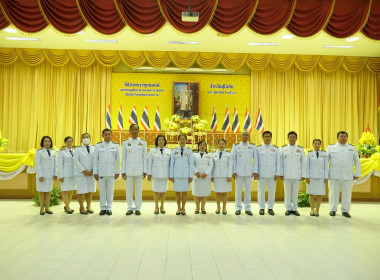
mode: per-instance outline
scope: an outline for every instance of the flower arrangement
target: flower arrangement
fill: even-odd
[[[356,147],[359,155],[363,157],[371,157],[374,153],[379,153],[380,147],[376,145],[376,140],[374,136],[369,127],[367,127],[363,133],[361,138],[359,140],[359,145]]]
[[[0,133],[0,152],[2,152],[6,149],[8,141],[8,140],[3,138],[2,135],[1,130]]]
[[[176,114],[174,114],[173,116],[172,114],[171,120],[174,122],[179,122],[180,118],[180,116]]]
[[[172,122],[169,124],[169,128],[172,130],[174,130],[178,128],[178,124],[174,122]]]
[[[168,127],[171,122],[171,119],[170,118],[166,118],[164,121],[164,122]]]
[[[194,126],[195,129],[199,130],[203,130],[204,128],[204,124],[200,122],[198,124],[197,122]]]
[[[191,121],[194,123],[198,123],[200,121],[200,117],[198,115],[194,115],[191,117]]]
[[[187,127],[183,127],[181,130],[181,132],[185,134],[189,134],[191,132],[191,128]]]
[[[202,119],[198,122],[201,123],[202,123],[204,127],[208,125],[208,124],[207,120],[203,119]]]

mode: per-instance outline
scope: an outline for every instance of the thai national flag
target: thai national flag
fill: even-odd
[[[154,124],[154,128],[155,132],[157,132],[161,130],[160,118],[159,111],[159,106],[157,105],[155,117]]]
[[[211,128],[212,133],[215,133],[217,128],[217,120],[215,106],[214,104],[213,113],[212,111],[211,125],[210,130]]]
[[[261,112],[261,109],[259,108],[258,114],[257,116],[255,128],[262,134],[264,131],[264,127],[263,120]]]
[[[240,130],[240,126],[239,122],[238,117],[236,106],[235,105],[233,117],[232,129],[235,134],[238,134]]]
[[[122,110],[122,106],[120,105],[118,117],[118,122],[117,126],[119,131],[122,131],[124,129],[123,126],[123,119]]]
[[[111,120],[110,107],[110,103],[107,107],[106,118],[106,128],[110,129],[112,128],[111,124]]]
[[[228,106],[226,106],[225,116],[224,117],[224,121],[222,126],[222,130],[226,133],[228,133],[230,130],[229,114],[228,110]]]
[[[244,122],[244,130],[248,131],[250,133],[252,132],[253,128],[251,124],[250,115],[249,117],[248,108],[247,106],[246,110]]]
[[[137,115],[135,105],[134,105],[129,119],[129,123],[132,124],[136,124],[138,123],[137,119]]]
[[[146,131],[148,131],[150,128],[149,124],[149,120],[147,108],[147,105],[146,105],[143,112],[140,122]]]

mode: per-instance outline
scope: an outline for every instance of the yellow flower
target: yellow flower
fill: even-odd
[[[376,146],[375,150],[378,152],[380,151],[380,146]]]
[[[175,122],[171,122],[169,125],[169,128],[172,129],[176,129],[178,126]]]
[[[2,147],[0,147],[0,152],[4,151],[4,148]]]
[[[187,127],[183,127],[185,128],[182,128],[181,132],[182,130],[182,133],[185,133],[186,134],[191,132],[191,129]]]
[[[165,124],[168,125],[172,122],[171,121],[170,118],[166,118],[164,121]]]
[[[0,139],[2,139],[2,132],[0,130]]]
[[[371,158],[372,159],[376,160],[380,159],[380,153],[376,153],[372,155]]]
[[[178,122],[180,120],[180,116],[176,114],[174,114],[173,116],[172,114],[171,120],[175,122]]]
[[[203,119],[202,119],[198,122],[202,123],[205,127],[208,123],[207,120]]]
[[[197,123],[200,119],[201,118],[197,115],[193,115],[191,118],[192,122]]]
[[[364,145],[364,140],[362,139],[360,139],[359,142],[360,145]]]

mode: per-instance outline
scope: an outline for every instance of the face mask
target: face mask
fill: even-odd
[[[90,139],[88,138],[84,138],[83,137],[82,142],[84,145],[89,145],[90,143]]]

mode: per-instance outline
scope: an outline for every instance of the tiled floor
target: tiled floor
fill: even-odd
[[[228,216],[214,214],[215,202],[210,201],[207,205],[208,214],[193,215],[194,202],[189,202],[187,208],[188,216],[178,216],[174,214],[176,207],[173,202],[166,202],[167,215],[153,215],[153,202],[144,202],[141,216],[125,216],[126,206],[124,201],[114,202],[113,216],[100,216],[96,214],[85,216],[78,214],[78,210],[72,215],[65,214],[61,206],[53,207],[54,215],[38,216],[39,210],[30,200],[0,200],[0,279],[145,279],[293,279],[345,279],[380,279],[380,205],[376,203],[354,203],[351,212],[353,218],[349,219],[340,216],[332,217],[328,216],[328,205],[323,204],[319,218],[309,216],[309,209],[300,209],[301,217],[291,216],[285,218],[282,202],[275,206],[276,216],[259,216],[256,203],[253,203],[254,216],[243,215],[235,216],[232,202],[228,203]],[[98,210],[98,201],[93,206]]]

